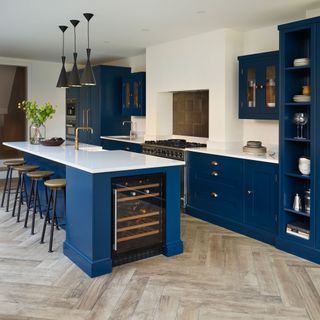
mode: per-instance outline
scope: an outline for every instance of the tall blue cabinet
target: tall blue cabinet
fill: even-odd
[[[101,146],[100,135],[126,135],[130,132],[128,126],[123,126],[122,122],[126,120],[130,120],[130,117],[122,114],[122,79],[130,74],[131,68],[101,65],[93,67],[94,74],[96,79],[96,86],[86,86],[78,88],[67,88],[66,97],[75,96],[79,101],[77,104],[78,107],[76,111],[77,121],[77,126],[88,126],[93,128],[93,134],[86,132],[79,132],[79,142],[88,143]]]
[[[319,196],[320,170],[320,112],[319,108],[320,98],[320,16],[279,26],[280,36],[280,144],[280,197],[279,220],[279,234],[277,240],[277,247],[319,263],[320,259],[320,200]],[[302,174],[299,169],[299,160],[302,156],[309,158],[311,163],[311,174]],[[306,85],[310,90],[310,102],[306,96],[300,101],[295,97],[303,95],[303,89]],[[296,124],[298,112],[303,114],[302,121],[307,118],[307,123],[303,125],[303,129]],[[292,234],[290,225],[298,225],[300,230],[305,229],[305,232],[298,234]],[[301,199],[301,208],[294,208],[293,203],[297,193]],[[307,200],[305,200],[306,191],[310,189],[310,211],[306,206]],[[310,63],[295,63],[302,58],[310,59]]]

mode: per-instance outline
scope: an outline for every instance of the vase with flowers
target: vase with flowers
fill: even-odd
[[[31,144],[39,144],[43,140],[45,140],[46,136],[46,129],[44,124],[47,120],[52,118],[54,113],[56,112],[56,108],[52,104],[48,102],[43,105],[39,106],[37,102],[33,100],[29,100],[18,103],[18,108],[24,111],[26,115],[26,119],[31,122],[29,129],[29,139]]]

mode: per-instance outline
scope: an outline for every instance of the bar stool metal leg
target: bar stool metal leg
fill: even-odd
[[[57,191],[55,188],[54,192],[53,201],[53,212],[51,224],[50,236],[49,247],[49,252],[53,252],[52,248],[53,244],[54,225],[56,222],[56,205],[57,195]]]
[[[18,184],[17,184],[15,196],[14,205],[12,213],[12,217],[16,216],[15,215],[16,207],[18,196],[19,191],[21,182],[21,173],[19,172]]]
[[[27,228],[27,226],[29,214],[32,198],[34,195],[34,182],[36,182],[32,179],[31,183],[31,187],[28,201],[27,205],[27,209],[25,219],[24,227]]]
[[[31,234],[34,235],[35,219],[37,205],[38,193],[38,181],[36,178],[34,188],[35,192],[34,190],[33,205],[33,210],[32,221]]]
[[[23,201],[22,197],[23,199],[23,186],[25,186],[25,175],[23,172],[21,175],[20,187],[19,194],[20,194],[19,199],[18,211],[17,218],[17,222],[20,222],[21,206]]]
[[[53,192],[54,191],[50,190],[49,199],[47,203],[47,207],[46,214],[43,226],[42,234],[40,243],[44,243],[44,238],[46,230],[47,223],[51,222],[50,221],[50,213],[49,215],[50,210],[50,206],[53,199]]]
[[[7,170],[5,184],[2,197],[1,206],[2,208],[4,205],[5,195],[7,192],[7,188],[8,184],[9,174],[11,167],[9,166],[8,165]]]
[[[10,211],[9,210],[10,199],[11,193],[11,188],[12,178],[13,168],[11,167],[10,169],[9,184],[7,199],[6,212]]]

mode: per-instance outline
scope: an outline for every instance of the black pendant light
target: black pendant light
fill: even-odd
[[[91,48],[90,50],[89,39],[89,22],[93,15],[92,13],[85,13],[83,14],[87,21],[87,32],[88,46],[86,50],[87,54],[87,60],[85,68],[83,71],[81,78],[81,85],[86,86],[91,86],[96,85],[96,83],[95,79],[90,60]]]
[[[78,20],[70,20],[70,21],[74,28],[74,53],[73,51],[74,62],[72,70],[69,75],[68,83],[70,87],[81,87],[79,71],[77,67],[77,61],[76,42],[76,27],[80,21]]]
[[[63,36],[62,53],[61,60],[62,58],[62,66],[60,74],[56,87],[60,88],[64,88],[68,87],[68,82],[67,75],[65,67],[65,62],[66,58],[64,54],[64,32],[67,30],[68,26],[66,26],[60,25],[59,27],[62,32]]]

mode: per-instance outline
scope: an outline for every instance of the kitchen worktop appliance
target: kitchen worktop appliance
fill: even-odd
[[[183,139],[170,139],[166,140],[154,140],[146,141],[142,146],[143,153],[146,154],[166,158],[178,160],[185,161],[186,157],[185,156],[187,148],[197,148],[206,147],[207,145],[203,143],[189,142]],[[186,208],[187,198],[187,185],[186,166],[181,166],[180,183],[180,191],[182,206]]]
[[[156,140],[146,141],[142,146],[144,154],[152,155],[167,158],[184,161],[185,159],[185,148],[195,148],[206,147],[206,144],[194,142],[189,142],[183,139],[169,139],[167,140]]]

